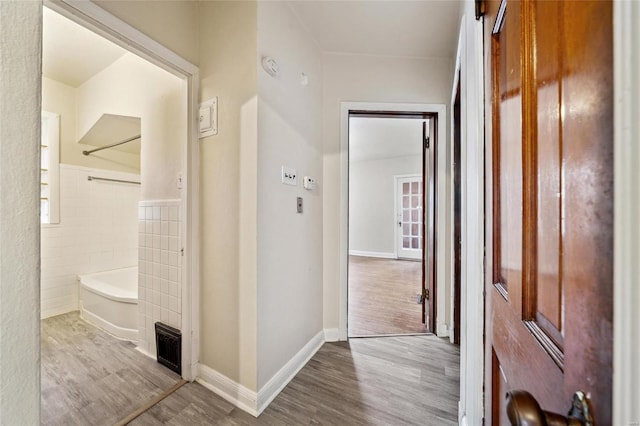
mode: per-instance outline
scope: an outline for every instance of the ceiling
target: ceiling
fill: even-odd
[[[420,155],[422,147],[422,125],[423,119],[409,118],[373,118],[351,117],[349,121],[349,161],[360,161]]]
[[[288,2],[291,8],[323,51],[362,54],[417,57],[454,57],[461,0],[427,0],[407,1],[403,0],[325,1],[303,0]],[[76,88],[126,53],[122,48],[45,7],[43,11],[43,76]]]
[[[124,55],[126,51],[122,48],[45,7],[43,11],[43,76],[73,87],[78,87],[89,79]]]
[[[398,0],[376,1],[343,1],[289,1],[291,8],[318,43],[323,51],[374,55],[420,57],[453,57],[455,53],[462,1],[456,0],[422,0],[412,1]]]

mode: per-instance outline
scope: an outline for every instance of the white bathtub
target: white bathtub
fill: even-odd
[[[103,329],[117,337],[135,342],[138,340],[138,326],[137,322],[138,306],[138,267],[130,267],[109,271],[82,275],[78,276],[80,287],[80,314],[83,319]]]

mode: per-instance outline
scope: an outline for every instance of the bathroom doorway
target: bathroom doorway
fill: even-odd
[[[42,398],[43,420],[58,421],[52,417],[72,413],[68,405],[121,414],[128,408],[117,404],[118,395],[126,395],[133,405],[156,391],[149,382],[160,388],[181,376],[192,380],[198,351],[191,336],[197,335],[197,255],[193,235],[197,235],[197,188],[191,184],[197,158],[193,115],[197,85],[197,69],[91,3],[71,5],[63,2],[43,6],[43,122],[41,204],[41,226]],[[177,375],[156,364],[155,324],[162,323],[182,332],[182,350],[176,354],[180,365]],[[111,401],[91,391],[91,383],[100,383],[114,391]],[[84,393],[78,401],[77,389],[86,386]],[[67,391],[69,383],[76,385],[75,393]],[[106,359],[105,346],[114,352]]]

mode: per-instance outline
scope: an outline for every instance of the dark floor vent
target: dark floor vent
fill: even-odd
[[[160,322],[155,322],[156,337],[157,361],[177,373],[181,375],[181,331]]]

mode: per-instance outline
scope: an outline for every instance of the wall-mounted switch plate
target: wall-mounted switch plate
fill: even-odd
[[[302,197],[297,197],[297,213],[303,213],[303,201]]]
[[[297,186],[297,174],[296,170],[285,166],[282,166],[281,171],[281,182],[288,185]]]
[[[198,120],[199,120],[199,137],[202,138],[218,134],[218,109],[217,96],[200,104]]]
[[[312,190],[316,188],[316,179],[312,177],[308,176],[304,176],[303,180],[303,184],[304,188],[308,190]]]

